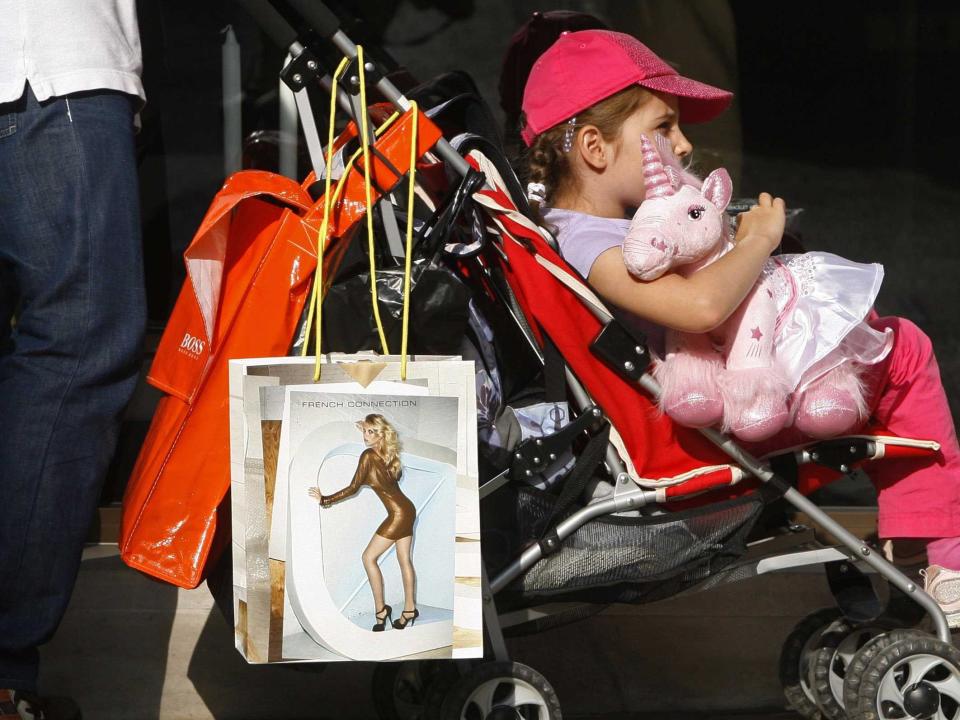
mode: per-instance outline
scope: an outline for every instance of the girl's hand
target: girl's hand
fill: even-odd
[[[314,487],[310,487],[308,490],[308,495],[322,504],[324,499],[322,494],[319,488]]]
[[[785,202],[780,198],[775,198],[765,192],[760,194],[757,205],[745,212],[737,216],[737,227],[735,242],[739,242],[748,236],[756,236],[761,238],[767,243],[770,253],[780,244],[785,226]]]

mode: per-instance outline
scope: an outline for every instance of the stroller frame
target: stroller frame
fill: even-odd
[[[935,600],[868,543],[858,538],[797,490],[767,462],[744,451],[729,437],[708,427],[699,431],[749,476],[774,489],[790,506],[806,515],[813,524],[838,540],[834,547],[821,544],[808,529],[793,526],[786,537],[793,550],[781,549],[755,557],[749,556],[684,592],[695,592],[752,576],[823,564],[839,606],[847,615],[858,613],[845,599],[844,589],[852,583],[861,589],[868,588],[875,599],[868,573],[877,575],[899,591],[930,618],[935,636],[944,643],[952,644],[947,618]],[[537,614],[528,609],[498,614],[495,596],[552,552],[571,534],[598,517],[633,511],[646,512],[666,499],[659,491],[632,485],[629,473],[612,442],[606,447],[605,460],[615,488],[612,496],[586,505],[557,523],[549,537],[524,549],[517,558],[491,578],[484,565],[482,580],[482,604],[485,630],[493,657],[500,662],[510,660],[503,629],[528,621]],[[282,75],[296,93],[312,81],[328,87],[315,58],[267,0],[239,0],[277,44],[288,50],[292,59]],[[597,319],[619,337],[611,346],[590,348],[621,374],[635,381],[654,401],[660,397],[660,387],[647,371],[649,352],[642,342],[626,336],[606,309],[585,303]],[[882,458],[884,449],[870,439],[846,438],[784,453],[796,464],[824,463],[846,474],[854,461]],[[323,4],[309,0],[288,0],[288,4],[312,26],[316,33],[345,56],[356,59],[357,47],[340,29],[338,20]],[[493,283],[494,291],[542,362],[537,339],[527,323],[509,286]],[[603,413],[569,367],[564,367],[568,388],[581,413],[601,420]],[[365,70],[374,76],[373,85],[400,111],[410,110],[410,102],[386,77],[376,76],[377,68],[368,62]],[[432,151],[462,177],[472,170],[471,164],[444,138],[439,139]],[[480,486],[481,502],[512,479],[509,469]],[[340,104],[355,110],[356,103],[341,95]],[[516,461],[529,467],[531,459],[518,453]],[[309,110],[309,102],[298,103],[301,113]],[[537,470],[549,464],[536,457]],[[835,581],[841,571],[846,576],[843,583]],[[312,121],[304,130],[316,130]],[[545,436],[536,442],[548,442],[551,436]]]

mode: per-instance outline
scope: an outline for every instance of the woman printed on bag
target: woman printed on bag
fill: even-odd
[[[373,595],[377,621],[372,631],[384,631],[392,619],[392,607],[385,603],[384,582],[377,560],[396,543],[398,561],[401,571],[404,593],[404,607],[399,618],[391,623],[394,628],[401,629],[413,624],[420,612],[415,608],[415,589],[416,577],[411,555],[414,522],[416,517],[415,505],[404,495],[398,484],[402,471],[400,460],[400,445],[396,430],[381,414],[370,414],[355,424],[362,433],[366,448],[361,455],[352,480],[348,486],[330,495],[323,495],[317,487],[309,488],[308,493],[325,508],[354,495],[365,485],[370,485],[387,510],[387,517],[379,526],[362,554],[362,560]]]

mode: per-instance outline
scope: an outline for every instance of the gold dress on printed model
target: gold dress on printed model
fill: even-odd
[[[361,455],[351,483],[346,487],[330,495],[324,495],[322,502],[324,507],[354,495],[364,485],[368,485],[372,488],[386,508],[387,517],[375,532],[379,535],[390,540],[398,540],[412,535],[416,512],[415,507],[398,486],[398,477],[394,477],[376,451],[368,447]]]

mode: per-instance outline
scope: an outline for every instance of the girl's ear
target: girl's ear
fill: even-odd
[[[585,162],[591,167],[597,169],[605,168],[609,160],[607,145],[597,127],[590,125],[586,125],[579,132],[575,146],[579,151]]]
[[[721,211],[725,210],[730,201],[732,194],[732,182],[730,176],[724,168],[719,168],[708,175],[703,184],[701,191],[704,197],[714,205]]]

